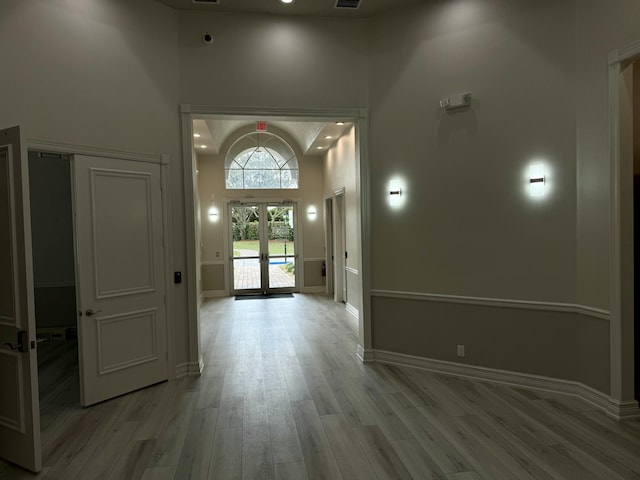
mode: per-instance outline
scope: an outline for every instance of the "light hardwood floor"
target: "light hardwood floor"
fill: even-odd
[[[64,352],[41,354],[43,362],[41,385],[44,471],[37,478],[73,480],[186,479],[441,479],[445,480],[552,479],[640,479],[640,420],[619,423],[574,398],[483,383],[406,368],[378,364],[362,365],[355,358],[356,334],[354,321],[342,307],[323,295],[297,295],[293,298],[235,301],[231,299],[208,300],[202,307],[202,331],[205,371],[201,377],[160,384],[86,409],[78,407],[77,366],[74,362],[75,346],[69,343]],[[0,479],[35,478],[30,474],[0,462]]]

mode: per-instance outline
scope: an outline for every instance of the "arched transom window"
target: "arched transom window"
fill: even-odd
[[[252,132],[241,137],[233,143],[228,152],[225,161],[225,180],[227,189],[297,189],[299,177],[298,161],[292,148],[281,138],[271,133],[261,132]]]

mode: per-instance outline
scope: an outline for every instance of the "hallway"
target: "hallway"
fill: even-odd
[[[357,336],[355,321],[341,306],[325,295],[296,295],[292,298],[274,298],[236,301],[232,298],[208,300],[202,306],[202,333],[205,367],[204,376],[160,384],[83,410],[76,404],[56,409],[56,402],[67,401],[76,383],[58,378],[58,400],[52,387],[43,402],[43,454],[44,472],[37,478],[66,480],[123,479],[317,479],[430,479],[463,480],[488,479],[640,479],[640,420],[618,423],[573,398],[448,377],[418,370],[377,364],[361,365],[355,358]],[[36,478],[0,461],[0,479]]]

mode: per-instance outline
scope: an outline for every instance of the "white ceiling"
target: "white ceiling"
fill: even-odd
[[[197,151],[202,153],[219,154],[222,146],[232,134],[242,128],[255,126],[257,121],[267,121],[267,131],[281,130],[292,137],[302,151],[303,155],[323,155],[352,125],[348,122],[344,125],[336,125],[335,121],[303,121],[282,119],[254,118],[249,117],[240,119],[212,117],[211,118],[195,119],[193,123],[193,132],[201,136],[193,139]]]
[[[191,0],[157,0],[177,9],[208,11],[223,11],[259,13],[312,16],[358,18],[366,18],[390,10],[396,10],[411,4],[419,3],[421,0],[361,0],[358,9],[335,9],[336,0],[295,0],[292,4],[286,5],[277,0],[219,0],[219,4],[210,4],[195,3]]]

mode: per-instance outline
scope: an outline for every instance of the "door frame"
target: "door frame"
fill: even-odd
[[[163,212],[163,242],[165,294],[165,305],[166,313],[168,370],[167,374],[168,380],[172,380],[181,374],[180,367],[176,365],[176,359],[175,346],[171,339],[175,338],[174,288],[170,288],[170,280],[173,276],[172,225],[171,203],[169,193],[170,177],[169,154],[155,154],[131,152],[81,145],[33,139],[27,139],[27,151],[36,151],[47,153],[66,155],[70,156],[81,155],[159,164],[160,168],[162,206]],[[72,192],[74,188],[74,182],[72,177]]]
[[[262,293],[275,293],[279,292],[286,293],[300,292],[299,284],[300,278],[303,278],[303,268],[299,259],[304,258],[303,249],[303,243],[299,237],[303,230],[299,226],[298,212],[299,200],[279,200],[256,198],[251,199],[236,199],[225,202],[226,216],[224,228],[226,231],[224,246],[225,262],[225,269],[229,272],[225,279],[225,290],[230,291],[232,295],[244,295],[235,290],[235,284],[233,260],[233,226],[231,210],[234,206],[257,206],[260,210],[269,206],[275,205],[292,206],[294,214],[294,239],[295,279],[293,287],[278,288],[273,289],[268,286],[268,273],[266,278],[267,284],[257,289],[253,289],[244,293],[247,295]],[[264,235],[267,231],[266,222],[263,226],[262,222],[260,225],[260,236]],[[261,282],[264,280],[261,270]],[[260,251],[260,256],[265,252]]]
[[[370,179],[369,154],[369,114],[367,109],[294,109],[198,106],[187,104],[181,104],[181,113],[186,233],[187,269],[186,273],[188,321],[189,325],[189,354],[188,373],[196,374],[201,373],[204,367],[200,342],[199,298],[198,271],[200,267],[199,257],[198,220],[198,205],[196,181],[196,169],[195,150],[193,144],[193,120],[209,115],[225,117],[261,117],[267,119],[291,119],[315,121],[349,121],[354,123],[356,140],[355,144],[356,174],[358,203],[357,216],[357,234],[361,245],[360,258],[362,287],[361,310],[359,320],[358,344],[355,354],[363,362],[374,360],[371,339],[370,288],[369,268],[370,262]]]
[[[633,166],[623,154],[621,143],[625,141],[623,129],[621,102],[622,97],[621,74],[628,65],[640,59],[640,40],[623,48],[610,52],[608,74],[610,173],[610,240],[609,244],[610,280],[610,372],[611,378],[610,395],[615,403],[609,413],[616,418],[624,418],[638,414],[638,403],[635,399],[634,348],[633,342],[634,322],[634,282],[633,267],[633,240]]]
[[[333,195],[324,197],[324,217],[325,239],[325,263],[326,285],[326,293],[334,295],[334,268],[333,261],[334,255],[333,250],[333,226],[334,204]]]
[[[345,203],[345,189],[342,188],[335,191],[332,197],[332,239],[333,269],[334,275],[333,279],[334,285],[334,301],[347,304],[347,285],[346,266],[347,262],[346,237],[346,221],[345,216],[346,212]]]

